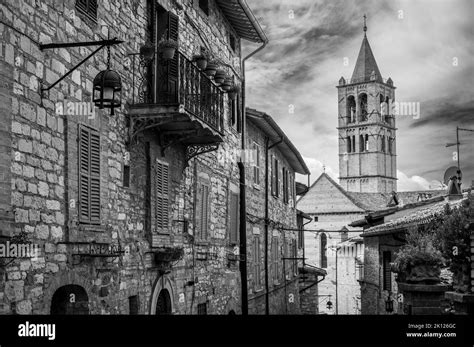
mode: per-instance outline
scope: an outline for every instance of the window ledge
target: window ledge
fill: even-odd
[[[78,229],[81,231],[100,232],[105,232],[106,230],[106,226],[102,225],[87,224],[83,224],[79,223]]]
[[[253,188],[256,190],[260,190],[258,191],[262,190],[262,187],[260,185],[254,183],[253,186]]]

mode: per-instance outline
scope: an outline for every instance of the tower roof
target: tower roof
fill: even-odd
[[[361,47],[355,67],[352,77],[352,83],[370,81],[374,80],[379,82],[383,82],[383,80],[371,48],[366,35],[364,32],[364,36]]]

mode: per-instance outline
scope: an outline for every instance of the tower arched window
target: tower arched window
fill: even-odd
[[[387,105],[385,103],[385,98],[381,93],[379,97],[380,109],[380,114],[381,120],[384,120],[384,118],[387,113]]]
[[[354,134],[352,137],[352,152],[355,153],[356,151],[356,137]]]
[[[386,142],[385,137],[383,134],[381,137],[381,150],[384,154],[386,151]]]
[[[351,123],[355,122],[356,116],[355,118],[356,110],[356,104],[355,97],[351,95],[347,99],[347,108],[346,113],[347,123]]]
[[[359,152],[364,152],[365,146],[365,144],[364,135],[360,135],[359,138]]]
[[[366,152],[369,151],[369,137],[367,133],[364,138],[364,148]]]
[[[321,268],[327,268],[327,238],[326,234],[323,233],[320,238],[320,260]]]
[[[391,102],[389,97],[387,96],[385,99],[386,108],[386,112],[384,116],[385,117],[385,121],[386,123],[390,123],[390,102]]]
[[[366,121],[368,117],[368,101],[367,94],[363,93],[359,96],[359,120],[362,121]]]
[[[351,136],[348,136],[347,139],[347,152],[350,153],[351,153],[352,149],[351,138]]]

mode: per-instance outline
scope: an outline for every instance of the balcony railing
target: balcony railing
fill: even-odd
[[[152,59],[146,59],[138,54],[133,55],[132,69],[133,77],[133,105],[142,105],[183,106],[185,111],[199,119],[218,132],[222,132],[224,121],[224,92],[204,73],[191,61],[181,53],[177,51],[173,59],[165,61],[158,52]]]

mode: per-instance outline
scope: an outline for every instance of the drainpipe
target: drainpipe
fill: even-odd
[[[239,230],[240,242],[240,250],[239,250],[241,257],[240,265],[241,281],[241,301],[242,315],[248,315],[248,296],[247,273],[247,251],[246,218],[246,187],[245,166],[241,158],[238,164],[240,177],[240,226]],[[242,84],[242,108],[241,131],[241,144],[242,154],[244,153],[246,146],[246,88],[245,65],[246,61],[265,48],[268,43],[268,40],[262,30],[261,33],[263,44],[258,48],[245,57],[242,61],[242,75],[243,79]],[[243,8],[248,10],[248,7],[244,1],[239,2]],[[260,28],[254,17],[253,18],[249,18],[253,24],[258,26]]]
[[[267,136],[265,139],[265,236],[264,234],[265,251],[264,256],[265,254],[265,314],[269,316],[269,286],[268,263],[268,239],[269,239],[268,235],[269,229],[268,231],[269,217],[269,199],[268,195],[269,191],[269,164],[268,160],[269,156],[269,139]]]

